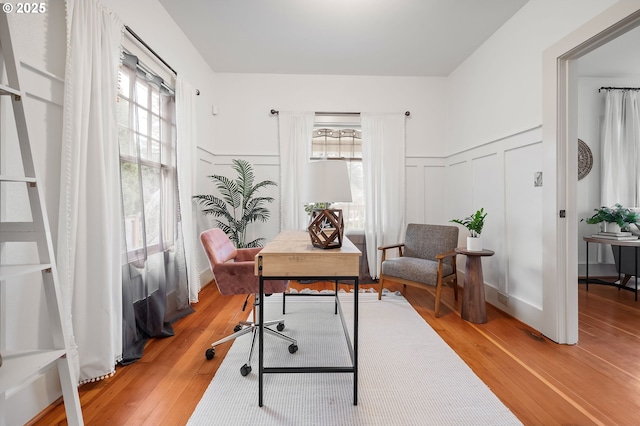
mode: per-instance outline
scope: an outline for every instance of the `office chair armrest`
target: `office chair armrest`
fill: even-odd
[[[261,251],[263,247],[260,247],[256,248],[245,248],[237,249],[237,254],[236,259],[235,257],[236,262],[241,261],[252,261],[252,263],[255,259],[255,255]]]
[[[254,268],[255,262],[253,261],[248,261],[238,262],[238,261],[216,264],[214,267],[214,276],[222,282],[237,281],[235,280],[244,281],[241,277],[254,277]]]

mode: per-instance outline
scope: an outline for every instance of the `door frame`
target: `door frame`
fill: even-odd
[[[640,25],[640,2],[631,0],[624,0],[619,2],[571,33],[543,52],[543,168],[545,184],[543,188],[543,322],[542,333],[558,343],[573,344],[578,343],[578,263],[577,168],[577,134],[578,86],[577,59],[636,27]]]

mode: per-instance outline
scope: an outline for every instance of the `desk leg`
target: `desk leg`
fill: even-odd
[[[359,279],[357,276],[354,280],[354,346],[354,358],[353,362],[354,370],[354,400],[353,405],[357,405],[358,397],[357,393],[358,387],[358,317],[359,315],[358,310],[359,302],[358,304],[359,290]]]
[[[621,274],[622,268],[622,246],[618,246],[618,256],[619,262],[618,271],[618,283],[621,284],[622,284],[622,272]],[[619,291],[621,287],[619,285],[618,287],[618,291]]]
[[[588,293],[589,277],[589,243],[590,242],[586,241],[586,264],[585,283],[585,288]]]
[[[282,293],[283,295],[282,313],[284,316],[286,313],[286,306],[285,308],[286,302],[286,296],[287,290],[284,290],[286,291]]]
[[[483,275],[482,269],[481,256],[467,255],[465,271],[465,275],[463,297],[463,301],[461,309],[461,317],[465,320],[474,323],[482,324],[487,322]]]
[[[264,280],[262,276],[260,276],[259,281],[259,297],[260,299],[257,307],[259,311],[258,319],[259,323],[259,340],[258,344],[259,360],[258,378],[259,384],[259,407],[263,407],[263,371],[264,351],[263,340],[264,330],[263,326],[264,322],[264,313],[262,308],[262,304],[264,295]]]

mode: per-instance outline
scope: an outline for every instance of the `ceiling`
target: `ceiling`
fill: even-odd
[[[164,7],[215,72],[252,73],[406,76],[447,76],[523,6],[528,0],[280,0],[159,0]]]

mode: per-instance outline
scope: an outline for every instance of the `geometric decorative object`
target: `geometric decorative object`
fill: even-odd
[[[311,213],[311,219],[308,228],[312,243],[316,247],[325,249],[338,248],[342,247],[344,231],[344,226],[343,213],[341,209],[314,209]]]
[[[346,162],[338,160],[309,161],[306,171],[303,191],[302,202],[311,203],[323,203],[348,202],[352,201],[348,171]],[[312,209],[308,230],[313,246],[324,249],[341,248],[344,234],[344,226],[343,213],[341,209],[323,208],[325,209]]]
[[[593,156],[591,151],[589,147],[585,142],[578,138],[578,180],[580,180],[587,176],[591,170],[593,165]]]

